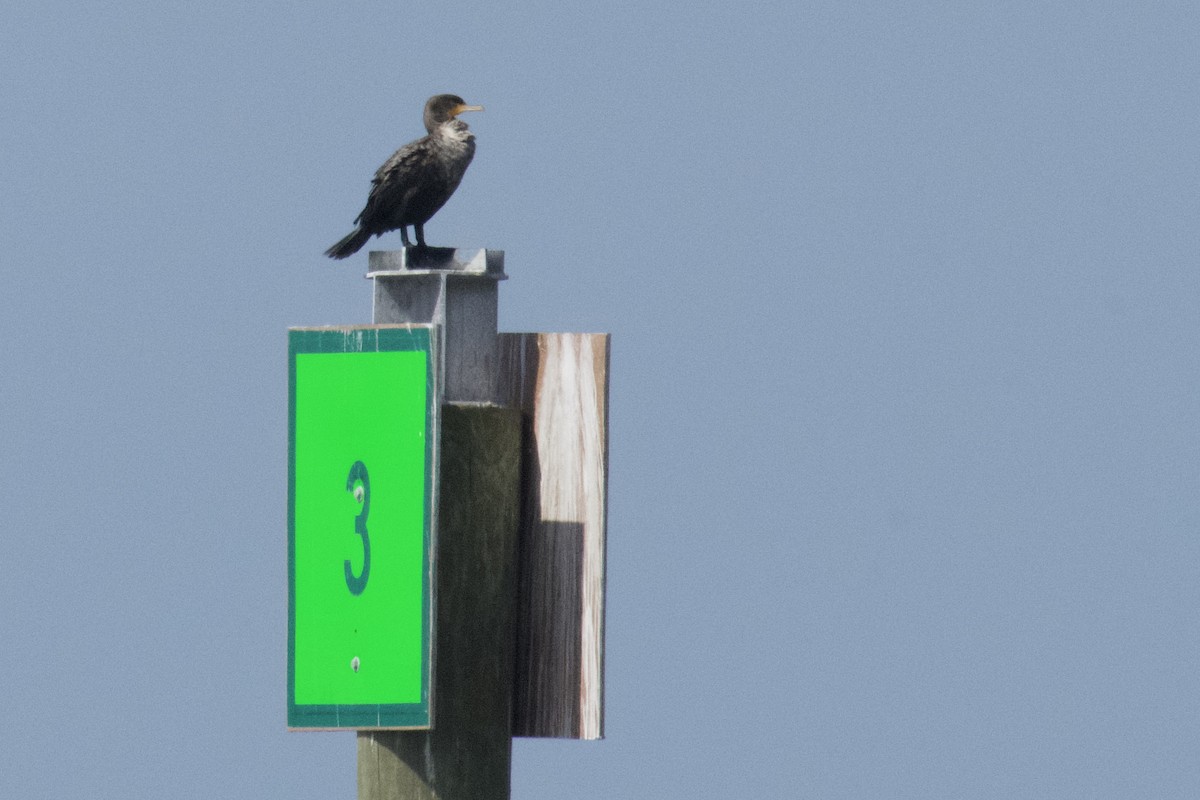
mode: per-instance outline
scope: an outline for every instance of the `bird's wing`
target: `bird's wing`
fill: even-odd
[[[381,225],[396,225],[392,220],[403,217],[412,195],[426,182],[426,176],[434,169],[427,141],[423,139],[408,144],[396,151],[376,172],[366,206],[356,222],[361,222],[364,227],[375,227]]]

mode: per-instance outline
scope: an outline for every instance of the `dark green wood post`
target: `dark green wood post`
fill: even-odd
[[[521,412],[495,405],[497,394],[497,281],[504,279],[502,251],[408,250],[370,253],[370,275],[374,280],[374,322],[379,323],[435,323],[441,325],[439,352],[445,381],[442,423],[440,494],[435,549],[435,588],[436,628],[433,666],[432,731],[360,731],[358,737],[358,797],[362,800],[505,800],[510,794],[516,569],[521,445]]]
[[[363,800],[502,800],[510,795],[511,751],[511,713],[521,421],[519,411],[492,406],[448,405],[442,409],[441,492],[436,573],[437,633],[435,656],[434,729],[430,731],[361,731],[358,740],[358,797]]]

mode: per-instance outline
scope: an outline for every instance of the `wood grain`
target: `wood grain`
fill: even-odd
[[[499,334],[501,402],[521,409],[523,416],[522,503],[518,540],[518,611],[514,697],[514,735],[595,739],[603,738],[604,609],[606,528],[609,335],[608,334]]]

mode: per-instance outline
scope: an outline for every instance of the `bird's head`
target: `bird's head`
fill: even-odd
[[[427,130],[432,133],[441,125],[455,118],[458,114],[469,111],[483,111],[483,106],[474,105],[467,105],[460,96],[449,94],[440,94],[432,97],[427,101],[424,112],[424,122]]]

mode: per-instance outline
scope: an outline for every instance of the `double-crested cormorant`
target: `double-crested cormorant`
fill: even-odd
[[[400,228],[404,247],[411,246],[407,231],[409,224],[414,227],[418,247],[425,248],[423,226],[443,205],[455,191],[474,155],[475,138],[466,124],[455,117],[464,111],[483,111],[482,106],[468,106],[459,95],[442,94],[431,97],[424,107],[424,123],[429,135],[403,146],[378,169],[365,207],[355,221],[357,228],[327,251],[326,255],[335,259],[346,258],[359,250],[372,237]]]

